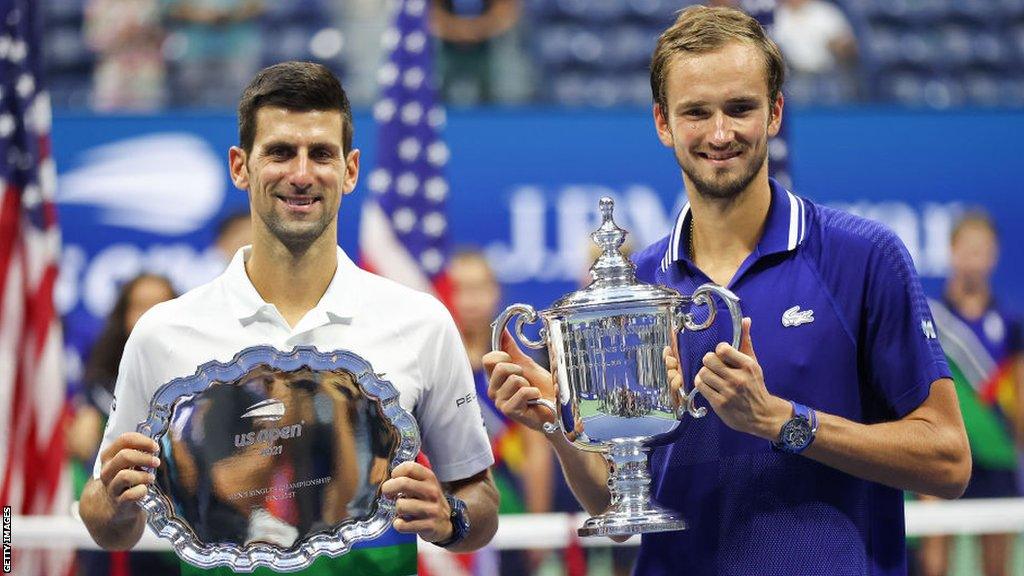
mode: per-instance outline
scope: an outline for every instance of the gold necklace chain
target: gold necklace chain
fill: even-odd
[[[689,223],[688,230],[688,244],[687,248],[688,256],[690,261],[695,264],[694,236],[693,217],[691,213],[691,219]]]

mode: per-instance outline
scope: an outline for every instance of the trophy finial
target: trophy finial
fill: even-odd
[[[614,200],[607,196],[600,199],[599,204],[602,220],[600,227],[591,234],[591,239],[601,248],[602,253],[591,268],[591,275],[596,284],[628,284],[633,282],[635,277],[635,268],[631,262],[621,254],[620,248],[625,241],[628,232],[617,225],[613,218]]]
[[[619,247],[624,243],[626,235],[629,233],[618,226],[613,219],[614,201],[609,197],[602,197],[599,202],[599,206],[602,217],[602,222],[600,227],[591,234],[592,240],[601,248],[603,253],[608,254],[613,251],[617,252]]]

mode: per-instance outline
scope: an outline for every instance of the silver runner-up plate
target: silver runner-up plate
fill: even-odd
[[[157,479],[141,502],[153,532],[170,541],[183,561],[202,568],[224,566],[243,573],[264,566],[279,571],[296,571],[308,567],[319,555],[338,556],[347,553],[355,543],[376,538],[389,528],[394,517],[394,501],[383,496],[380,488],[395,466],[415,458],[420,446],[419,430],[413,417],[400,406],[397,388],[374,372],[369,362],[349,351],[320,352],[310,346],[300,346],[287,353],[265,345],[242,350],[228,363],[212,361],[199,367],[193,376],[176,379],[160,387],[151,402],[148,419],[136,428],[160,444],[160,466],[152,471]]]

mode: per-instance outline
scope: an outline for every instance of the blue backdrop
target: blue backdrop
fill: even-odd
[[[617,215],[639,247],[664,235],[682,202],[681,176],[671,154],[656,139],[649,113],[644,110],[591,111],[551,109],[449,111],[445,137],[452,155],[446,171],[451,184],[449,223],[454,244],[484,248],[506,286],[505,301],[524,301],[543,307],[574,288],[588,267],[588,233],[595,226],[597,198],[608,193],[618,198]],[[168,274],[182,290],[213,277],[223,265],[223,258],[207,249],[220,219],[247,206],[245,193],[232,188],[227,173],[226,150],[237,141],[234,115],[90,116],[58,114],[53,124],[54,153],[60,177],[58,196],[65,248],[57,297],[72,349],[86,348],[122,281],[145,269]],[[1005,300],[1020,308],[1024,278],[1024,233],[1017,228],[1024,215],[1024,187],[1018,174],[1023,166],[1015,136],[1024,132],[1024,113],[1017,111],[918,112],[885,108],[801,110],[789,111],[791,165],[796,193],[884,221],[904,238],[930,293],[938,290],[947,265],[949,227],[963,206],[982,206],[992,211],[1003,237],[1003,255],[995,284]],[[362,182],[341,207],[341,245],[355,255],[359,209],[374,162],[376,139],[371,115],[356,114],[355,145],[363,151]]]

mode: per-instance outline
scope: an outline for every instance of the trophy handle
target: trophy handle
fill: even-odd
[[[524,322],[534,323],[537,319],[537,313],[531,305],[518,303],[509,306],[502,311],[492,324],[492,335],[491,346],[492,350],[500,350],[501,336],[507,325],[513,316],[521,315],[516,321],[514,331],[516,337],[527,346],[534,349],[544,349],[546,345],[546,328],[541,328],[538,341],[531,340],[522,333]]]
[[[501,335],[506,328],[512,317],[518,315],[514,329],[516,337],[527,346],[534,349],[543,349],[546,345],[546,328],[541,328],[538,341],[531,340],[522,333],[522,328],[525,322],[533,323],[538,319],[535,309],[527,304],[513,304],[501,312],[492,324],[492,335],[491,346],[492,350],[500,350]],[[552,401],[545,399],[529,400],[528,405],[539,405],[545,407],[553,413],[557,422],[558,416],[558,409]],[[555,422],[544,422],[543,427],[544,432],[548,434],[554,433],[558,428]]]
[[[544,422],[542,426],[543,430],[546,434],[554,434],[558,429],[558,411],[556,405],[550,400],[540,398],[542,399],[531,400],[527,401],[528,405],[539,405],[545,407],[555,415],[556,421],[554,422]]]
[[[730,314],[733,333],[731,345],[736,349],[740,347],[742,324],[742,312],[739,305],[739,297],[726,288],[710,283],[705,283],[696,289],[692,295],[692,304],[706,306],[708,310],[708,317],[701,323],[694,322],[692,313],[682,314],[682,324],[687,330],[698,331],[709,328],[713,324],[718,310],[712,299],[712,295],[716,295],[724,301]],[[684,393],[684,405],[687,412],[694,418],[703,418],[707,412],[707,407],[696,407],[696,396],[699,390],[695,387],[688,393]]]

